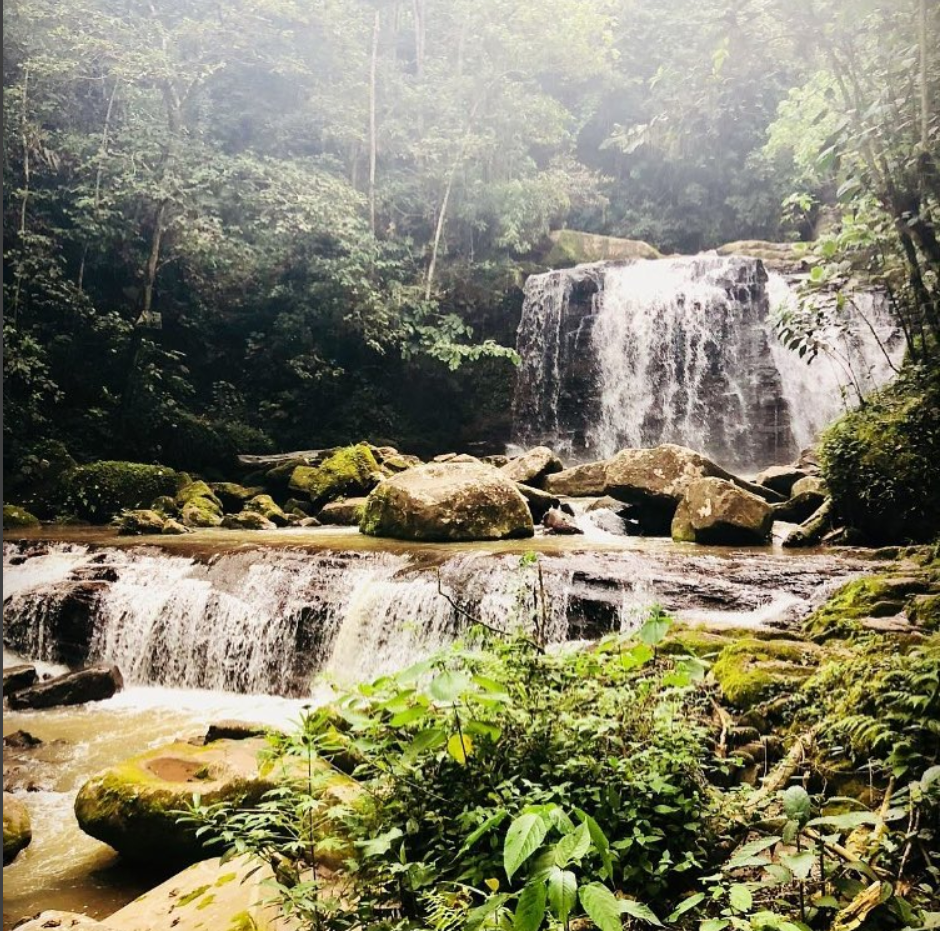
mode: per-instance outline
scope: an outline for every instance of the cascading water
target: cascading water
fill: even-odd
[[[320,552],[267,548],[218,553],[205,560],[164,552],[154,547],[123,548],[52,544],[39,549],[5,543],[4,576],[9,592],[4,603],[4,646],[33,659],[76,664],[103,660],[117,665],[129,683],[294,696],[307,695],[317,672],[350,684],[400,669],[454,640],[475,616],[492,628],[507,630],[540,616],[548,642],[584,639],[631,628],[655,601],[686,620],[720,616],[737,625],[787,617],[794,608],[824,594],[830,581],[856,569],[846,558],[734,554],[723,557],[623,549],[540,556],[540,571],[518,555],[448,550],[433,566],[393,553]]]
[[[855,379],[863,392],[888,380],[902,352],[901,340],[878,294],[858,294],[857,302],[866,315],[832,341],[841,364],[822,354],[810,365],[781,346],[772,330],[768,311],[796,299],[786,278],[768,274],[758,259],[705,255],[628,263],[596,263],[529,277],[516,347],[522,358],[514,404],[515,440],[524,446],[544,443],[575,459],[609,456],[619,449],[676,442],[699,450],[729,468],[747,471],[790,460],[844,405],[845,388]]]

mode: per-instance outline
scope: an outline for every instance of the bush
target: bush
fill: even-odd
[[[821,454],[823,469],[837,515],[848,524],[860,530],[874,543],[930,542],[938,537],[939,487],[939,405],[937,376],[919,380],[914,372],[908,372],[891,385],[872,394],[861,408],[846,415],[829,428],[823,439]]]

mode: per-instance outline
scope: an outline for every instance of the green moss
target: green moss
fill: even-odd
[[[210,502],[217,508],[221,510],[221,502],[206,482],[199,480],[185,485],[178,491],[176,498],[177,504],[181,507],[188,503],[196,501],[206,500]]]
[[[246,911],[242,911],[232,916],[230,924],[227,931],[257,931],[257,927],[250,914]]]
[[[3,505],[3,529],[9,529],[39,526],[39,520],[31,513],[23,508],[13,505]]]
[[[578,264],[603,260],[632,259],[655,259],[661,256],[656,249],[644,242],[565,229],[552,232],[550,236],[551,246],[544,260],[550,268],[568,267]]]
[[[701,658],[715,655],[725,647],[744,638],[750,638],[762,640],[771,639],[782,639],[782,634],[777,631],[761,631],[748,628],[734,628],[712,629],[701,627],[687,627],[683,625],[674,625],[671,629],[669,635],[659,648],[661,652],[670,655],[692,654]]]
[[[941,603],[939,603],[939,594],[931,595],[916,595],[910,600],[907,610],[907,616],[909,621],[919,627],[930,630],[937,630],[941,619]]]
[[[783,693],[795,690],[813,673],[819,662],[819,650],[810,644],[789,640],[761,640],[751,637],[726,646],[712,667],[712,674],[718,683],[726,701],[740,709],[747,709]]]
[[[120,512],[148,506],[154,499],[164,495],[175,495],[182,483],[181,474],[164,466],[120,461],[100,461],[74,468],[61,476],[51,505],[57,513],[73,514],[83,520],[95,523],[106,523]]]
[[[260,494],[253,497],[245,503],[244,510],[259,514],[265,518],[278,526],[283,526],[287,524],[287,518],[283,510],[278,506],[270,495],[264,494]]]
[[[237,874],[233,872],[224,874],[218,877],[214,886],[221,887],[233,881],[237,878]]]
[[[317,467],[299,466],[292,471],[289,486],[292,490],[306,492],[315,504],[321,504],[339,497],[365,494],[371,487],[373,474],[380,472],[379,466],[369,446],[362,443],[339,450]]]
[[[215,900],[215,896],[212,894],[207,894],[196,906],[196,910],[203,910],[209,907]]]
[[[206,892],[211,887],[207,884],[195,888],[190,892],[180,897],[177,902],[178,906],[185,906],[196,900]]]

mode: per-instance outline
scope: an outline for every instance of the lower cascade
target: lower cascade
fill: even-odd
[[[542,602],[546,640],[558,643],[632,629],[654,602],[684,619],[715,619],[741,625],[786,621],[859,567],[849,557],[732,554],[671,555],[655,550],[588,551],[539,556],[539,568],[517,554],[496,554],[479,551],[449,554],[432,563],[393,553],[323,552],[269,548],[217,553],[201,559],[148,547],[117,548],[58,543],[41,547],[4,543],[4,646],[33,659],[75,665],[101,661],[117,665],[129,683],[293,696],[306,696],[317,672],[346,683],[361,681],[399,669],[455,639],[473,619],[504,631]]]
[[[865,291],[854,296],[855,320],[844,332],[830,334],[833,353],[820,355],[809,365],[777,340],[770,317],[773,311],[796,300],[791,282],[751,257],[705,255],[636,262],[598,262],[529,277],[516,345],[521,359],[514,405],[514,441],[524,446],[544,444],[577,459],[608,457],[623,447],[647,447],[670,441],[695,448],[728,468],[749,471],[789,461],[849,403],[852,381],[864,392],[887,382],[904,349],[883,295]]]

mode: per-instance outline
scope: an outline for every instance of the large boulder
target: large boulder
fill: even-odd
[[[267,520],[279,527],[287,526],[289,522],[287,516],[284,512],[281,507],[277,505],[271,496],[266,494],[260,494],[253,497],[245,503],[244,511],[259,513]]]
[[[149,509],[137,509],[124,512],[118,520],[117,526],[119,535],[140,535],[159,534],[163,532],[167,520],[157,511]]]
[[[209,484],[209,488],[221,504],[224,513],[239,513],[247,501],[264,492],[263,488],[259,486],[248,487],[232,482],[214,482]]]
[[[153,749],[97,774],[81,787],[75,801],[75,815],[82,830],[116,849],[127,859],[148,862],[191,863],[206,857],[206,850],[194,824],[179,821],[181,811],[190,806],[193,794],[199,794],[204,804],[224,803],[233,808],[253,806],[286,775],[283,766],[262,752],[271,749],[265,737],[254,737],[237,740],[222,739],[200,746],[181,741]],[[324,795],[338,798],[353,793],[357,785],[346,776],[332,771],[326,761],[314,760],[315,779]],[[302,772],[298,769],[293,775],[306,775],[306,760]]]
[[[2,804],[3,810],[3,865],[5,866],[12,862],[19,853],[31,842],[32,836],[30,820],[28,811],[24,803],[11,793],[3,792]]]
[[[450,462],[418,466],[382,482],[368,497],[360,529],[365,534],[416,540],[443,541],[490,540],[533,536],[533,521],[526,501],[513,483],[494,468],[480,463],[458,463]]]
[[[772,508],[762,499],[722,479],[706,478],[690,482],[672,520],[671,532],[673,539],[678,541],[720,545],[763,544],[769,542],[773,517]]]
[[[580,535],[585,532],[576,524],[574,518],[557,508],[553,508],[548,511],[542,519],[542,523],[548,533],[558,535]]]
[[[530,450],[501,467],[500,471],[507,477],[516,482],[542,489],[548,475],[560,472],[564,469],[561,460],[549,447],[539,446]]]
[[[179,508],[181,522],[188,527],[217,527],[222,523],[223,510],[221,501],[204,481],[196,481],[188,484],[181,488],[176,498],[176,502]]]
[[[317,466],[296,466],[289,479],[289,488],[296,492],[305,492],[315,505],[321,505],[341,497],[363,495],[369,492],[383,476],[369,445],[363,443],[340,449]]]
[[[6,696],[34,685],[38,679],[37,669],[32,665],[26,664],[19,664],[3,668],[3,676],[2,695]]]
[[[275,525],[259,512],[246,510],[235,514],[226,514],[220,523],[223,528],[233,530],[249,530],[268,531],[276,529]]]
[[[119,670],[115,666],[99,665],[75,672],[68,673],[42,682],[11,694],[7,700],[11,709],[44,708],[66,705],[82,704],[91,701],[100,701],[111,697],[123,688],[123,679]]]
[[[3,505],[3,529],[17,529],[34,527],[38,527],[40,523],[37,517],[24,508],[14,505]]]
[[[545,490],[552,495],[575,497],[594,497],[604,494],[606,462],[604,460],[582,464],[548,475],[545,480]]]
[[[328,503],[318,512],[317,517],[320,523],[326,525],[358,526],[363,516],[367,499],[366,497],[352,497]]]
[[[807,473],[792,464],[783,466],[772,466],[757,474],[755,478],[755,483],[763,487],[769,488],[786,496],[792,494],[792,488],[795,482],[807,477]]]

